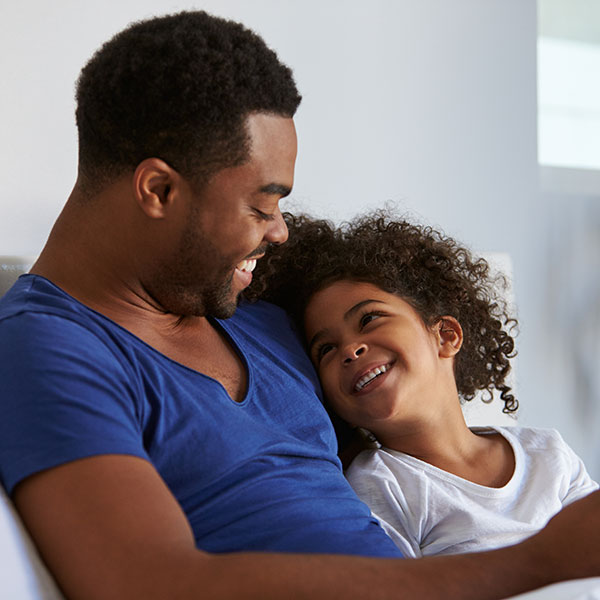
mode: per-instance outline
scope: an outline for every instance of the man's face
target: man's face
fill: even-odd
[[[181,192],[190,206],[187,220],[173,254],[160,265],[157,287],[153,294],[169,312],[180,315],[213,316],[225,319],[234,313],[240,293],[251,281],[255,260],[263,256],[268,243],[284,243],[287,238],[287,230],[279,208],[279,200],[290,192],[292,188],[297,145],[293,119],[258,113],[249,116],[246,122],[250,143],[249,160],[241,166],[226,168],[218,172],[198,191],[187,185]]]

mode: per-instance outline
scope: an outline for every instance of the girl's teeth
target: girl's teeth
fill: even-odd
[[[359,391],[362,389],[374,379],[379,375],[386,372],[388,368],[388,364],[374,369],[370,371],[360,379],[355,386],[355,391]]]

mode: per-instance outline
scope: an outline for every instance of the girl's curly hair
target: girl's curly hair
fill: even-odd
[[[313,294],[336,281],[347,280],[371,283],[390,293],[400,296],[414,308],[428,326],[432,326],[444,315],[454,316],[463,327],[464,341],[455,361],[455,376],[459,393],[464,400],[471,400],[478,390],[485,390],[484,401],[491,401],[494,388],[498,390],[504,403],[503,413],[511,413],[517,410],[518,403],[505,381],[510,369],[510,361],[516,354],[513,333],[518,322],[508,314],[506,304],[497,289],[506,289],[506,282],[503,276],[491,277],[488,263],[482,258],[474,258],[466,248],[430,227],[414,225],[404,220],[394,220],[386,211],[378,211],[335,227],[330,221],[314,219],[305,215],[296,216],[286,213],[284,217],[290,232],[289,241],[282,246],[272,247],[264,260],[259,261],[252,284],[246,291],[246,297],[251,300],[260,298],[281,306],[289,313],[302,332],[304,311]]]

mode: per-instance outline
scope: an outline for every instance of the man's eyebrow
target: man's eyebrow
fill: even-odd
[[[346,322],[349,319],[364,306],[373,303],[379,303],[383,304],[384,302],[380,300],[372,299],[367,299],[359,302],[346,311],[343,318]],[[324,328],[317,332],[311,339],[308,344],[308,352],[310,353],[315,343],[327,335],[328,329]]]
[[[278,195],[283,198],[291,193],[291,187],[283,184],[274,183],[270,183],[260,188],[259,192],[271,195]]]

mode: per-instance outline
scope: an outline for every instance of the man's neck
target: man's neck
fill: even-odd
[[[158,303],[147,293],[135,271],[135,258],[139,251],[135,236],[134,208],[127,200],[127,179],[111,185],[97,197],[83,197],[76,186],[54,226],[46,245],[30,272],[45,277],[80,302],[113,320],[132,332],[138,331],[142,328],[153,327],[164,330],[179,325],[182,319],[178,316],[166,313]],[[114,218],[118,207],[119,220]]]
[[[53,252],[50,242],[31,272],[45,277],[83,304],[107,317],[162,354],[180,364],[219,381],[234,401],[241,401],[245,396],[247,385],[247,374],[241,358],[224,334],[204,316],[188,316],[184,317],[163,311],[125,282],[115,280],[110,273],[98,268],[87,270],[69,264],[61,265],[57,259],[61,256]]]

